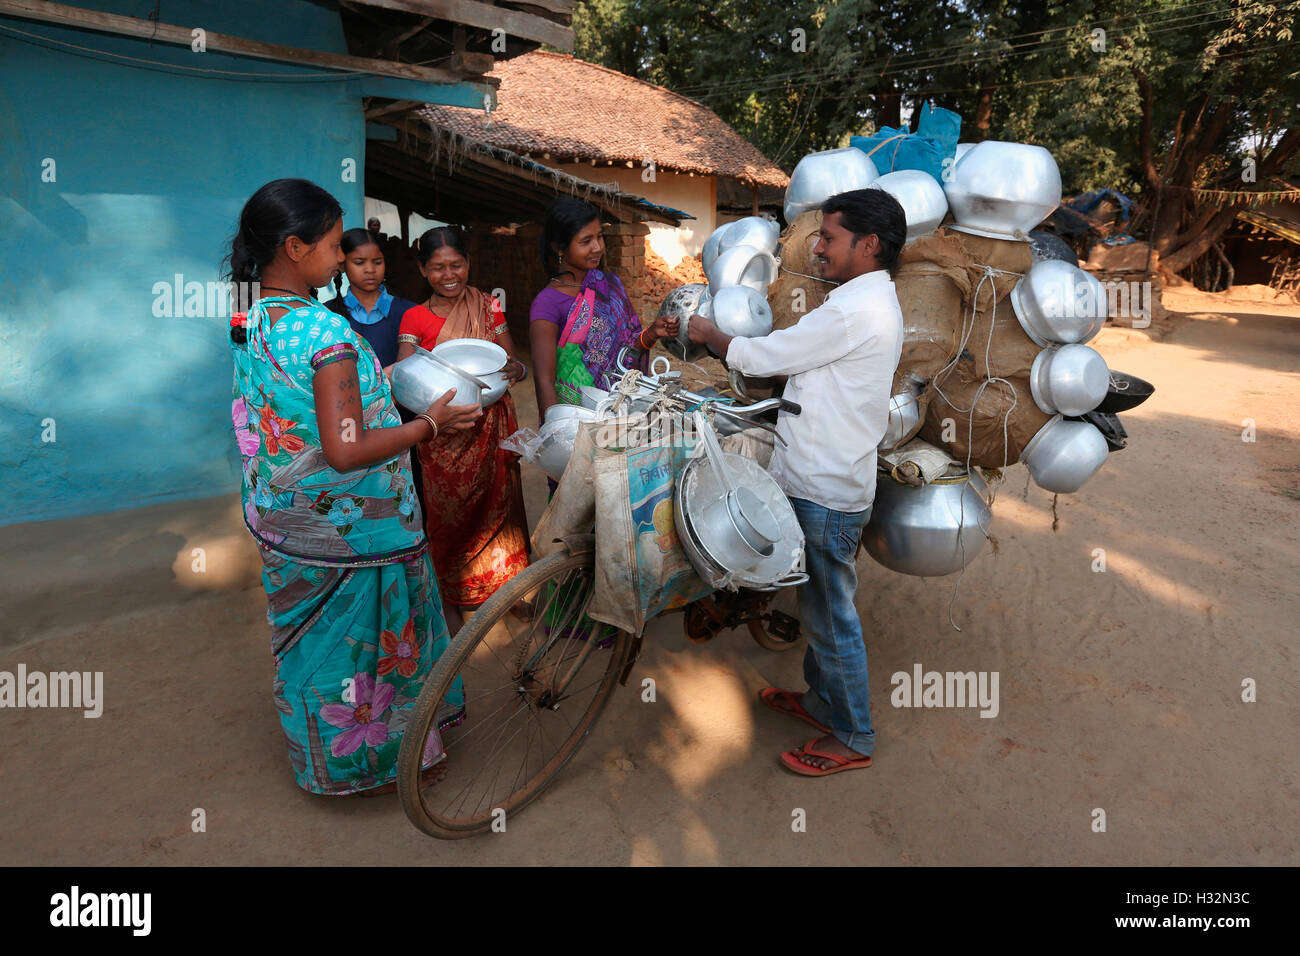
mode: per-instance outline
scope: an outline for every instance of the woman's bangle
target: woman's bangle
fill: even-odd
[[[436,439],[438,432],[438,424],[431,416],[421,413],[416,416],[417,418],[422,419],[429,423],[432,428],[432,433],[429,439],[430,440]]]
[[[638,342],[644,351],[650,351],[654,343],[646,344],[644,336],[649,329],[643,329],[638,337]]]
[[[511,360],[519,365],[523,370],[523,374],[517,381],[522,382],[526,380],[528,376],[528,369],[527,364],[516,358],[512,358]]]

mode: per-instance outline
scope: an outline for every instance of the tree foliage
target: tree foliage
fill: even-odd
[[[704,103],[787,171],[806,152],[845,144],[849,136],[896,125],[926,99],[963,115],[963,140],[995,139],[1039,143],[1054,152],[1068,193],[1106,186],[1147,198],[1160,190],[1160,213],[1150,218],[1155,243],[1170,267],[1182,270],[1214,242],[1233,217],[1232,206],[1199,198],[1194,189],[1273,189],[1293,174],[1300,147],[1300,82],[1293,34],[1300,2],[1266,3],[1247,0],[894,0],[583,0],[574,17],[578,56],[669,88]],[[1253,149],[1255,183],[1242,179],[1243,163]]]

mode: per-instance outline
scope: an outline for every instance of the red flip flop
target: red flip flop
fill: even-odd
[[[833,774],[846,770],[871,767],[873,758],[867,756],[848,758],[816,749],[817,737],[797,750],[788,751],[781,754],[779,760],[788,770],[804,776],[817,777]],[[835,765],[826,769],[815,768],[801,762],[797,757],[800,752],[806,755],[831,760]]]
[[[797,718],[819,730],[824,734],[831,734],[831,728],[817,721],[801,704],[802,693],[770,687],[760,690],[758,697],[762,703],[779,713]]]

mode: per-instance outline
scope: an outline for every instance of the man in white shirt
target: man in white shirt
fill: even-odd
[[[876,736],[870,721],[867,656],[855,603],[857,545],[874,500],[878,445],[886,430],[893,379],[901,353],[904,323],[891,276],[907,232],[903,210],[895,199],[883,190],[864,189],[833,196],[822,205],[823,220],[814,254],[826,279],[839,283],[821,306],[802,317],[796,325],[760,338],[732,338],[700,316],[692,316],[687,330],[692,341],[706,343],[732,367],[750,376],[789,375],[783,397],[803,408],[800,415],[779,414],[776,443],[769,469],[790,499],[804,533],[808,582],[799,589],[800,616],[808,644],[804,665],[807,693],[765,687],[759,696],[767,706],[816,726],[824,735],[780,756],[782,764],[796,773],[814,777],[870,765]]]

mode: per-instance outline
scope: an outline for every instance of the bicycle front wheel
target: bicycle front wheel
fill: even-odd
[[[499,819],[513,815],[538,796],[580,747],[612,693],[629,655],[631,635],[586,617],[594,586],[594,553],[572,554],[565,550],[538,561],[501,588],[470,617],[434,667],[405,730],[398,765],[398,787],[404,811],[417,829],[439,838],[456,839],[487,831]],[[445,775],[429,786],[419,779],[423,743],[436,720],[447,756]]]

